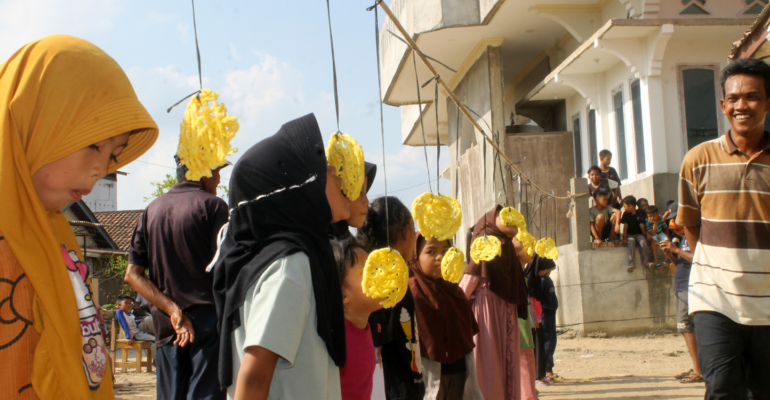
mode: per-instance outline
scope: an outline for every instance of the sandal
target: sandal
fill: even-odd
[[[695,370],[691,369],[687,371],[679,374],[675,376],[675,379],[682,379],[687,376],[695,372],[693,371]]]
[[[702,375],[693,372],[689,375],[684,377],[681,379],[680,383],[697,383],[704,382]]]

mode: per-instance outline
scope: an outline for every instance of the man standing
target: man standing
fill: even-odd
[[[149,205],[139,220],[132,239],[125,281],[153,305],[152,311],[157,341],[157,398],[163,400],[204,399],[224,399],[227,395],[219,390],[218,375],[219,339],[217,328],[217,318],[213,295],[213,276],[204,272],[217,250],[216,236],[228,219],[228,204],[215,195],[220,179],[220,170],[229,164],[215,166],[211,171],[211,177],[203,177],[198,181],[185,180],[186,168],[176,156],[179,182]],[[145,270],[149,270],[149,280],[145,275]]]
[[[722,73],[723,98],[720,102],[722,111],[729,121],[731,129],[722,137],[699,145],[686,154],[680,174],[678,225],[684,226],[687,240],[694,253],[689,285],[689,312],[693,313],[700,365],[707,388],[706,399],[770,399],[770,319],[770,138],[764,127],[766,113],[770,110],[770,66],[760,60],[742,59],[727,66]]]

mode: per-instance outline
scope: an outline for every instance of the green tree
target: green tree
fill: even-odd
[[[219,185],[218,188],[220,190],[224,193],[223,194],[221,197],[227,202],[229,201],[229,187],[225,185]]]
[[[109,265],[106,271],[107,279],[118,279],[122,281],[126,273],[128,262],[126,258],[122,256],[118,256],[110,259]],[[121,294],[131,294],[133,290],[128,284],[124,283],[121,289]]]
[[[177,178],[169,174],[166,174],[166,178],[161,182],[150,182],[151,185],[155,186],[155,191],[148,197],[144,197],[144,201],[147,202],[164,194],[173,186],[178,183]]]

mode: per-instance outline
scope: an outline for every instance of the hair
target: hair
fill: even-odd
[[[626,204],[636,207],[637,203],[637,201],[635,197],[631,195],[624,197],[621,203]]]
[[[755,59],[738,59],[723,69],[721,79],[721,85],[724,99],[726,92],[726,81],[731,77],[735,75],[747,75],[762,78],[766,97],[770,97],[770,65],[761,60]]]
[[[344,239],[332,239],[331,242],[340,284],[342,286],[347,275],[347,270],[358,262],[358,257],[355,251],[355,249],[360,247],[357,241],[352,236]]]
[[[587,174],[590,175],[592,171],[597,171],[601,174],[602,171],[600,167],[595,165],[593,166],[592,166],[588,169]]]
[[[667,209],[670,208],[671,205],[677,201],[673,200],[669,200],[668,202],[667,200],[667,205],[666,207]]]
[[[134,300],[130,295],[124,294],[117,297],[117,303],[119,303],[125,300],[129,300],[133,302]]]
[[[593,198],[597,199],[601,196],[607,196],[607,198],[610,194],[611,193],[607,190],[603,188],[601,188],[594,192]]]
[[[650,214],[659,213],[659,211],[657,207],[653,205],[650,205],[647,209],[646,211],[648,215]]]
[[[640,206],[642,202],[645,202],[649,204],[649,201],[645,198],[639,198],[637,201],[636,205],[639,206]]]
[[[408,208],[397,198],[393,196],[383,197],[374,200],[370,203],[367,216],[362,226],[357,232],[356,238],[364,250],[370,252],[376,249],[387,247],[389,243],[391,246],[398,242],[404,238],[404,229],[408,228],[412,217]],[[387,217],[386,214],[386,204],[387,206]]]
[[[604,149],[600,151],[599,154],[600,159],[602,159],[608,156],[612,156],[612,154],[610,150]]]

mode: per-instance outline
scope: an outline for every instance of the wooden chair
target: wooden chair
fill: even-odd
[[[116,319],[112,319],[110,333],[110,350],[113,361],[113,373],[115,368],[122,368],[124,372],[128,372],[128,368],[135,368],[137,372],[142,373],[141,367],[146,367],[148,373],[153,371],[153,356],[151,347],[153,343],[149,341],[134,341],[134,345],[130,345],[123,332],[117,338],[118,332],[122,331]],[[133,362],[127,362],[128,352],[131,348],[136,351],[136,360]],[[121,353],[121,361],[118,361],[116,351],[119,349]],[[146,350],[147,357],[146,361],[142,361],[144,350]]]

